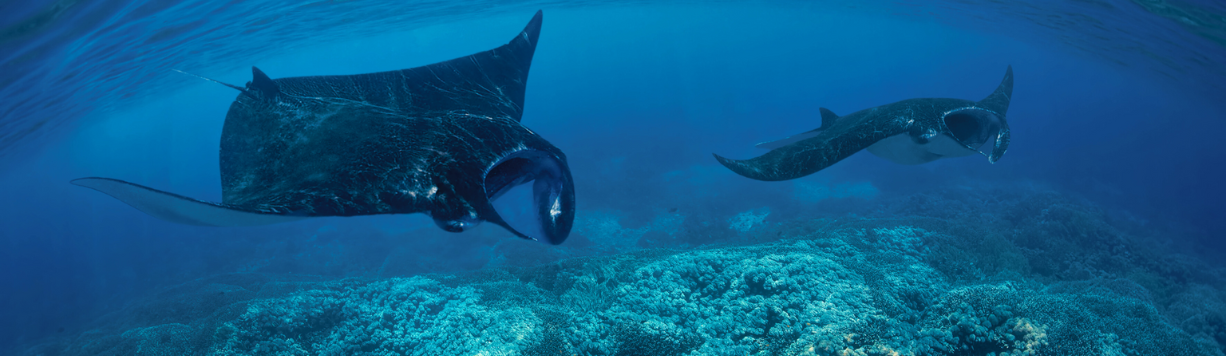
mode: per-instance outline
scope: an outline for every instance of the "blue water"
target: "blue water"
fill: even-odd
[[[849,334],[884,329],[879,338],[836,345],[863,352],[885,344],[915,354],[954,354],[928,345],[1013,329],[1011,337],[1041,339],[1034,330],[1047,330],[1051,342],[1027,346],[1049,355],[1065,340],[1098,342],[1130,354],[1163,354],[1147,343],[1195,340],[1203,352],[1226,350],[1226,208],[1226,142],[1226,7],[1213,1],[992,1],[800,2],[308,2],[103,1],[11,2],[0,4],[0,188],[6,203],[0,205],[0,349],[16,354],[74,354],[156,352],[256,353],[262,336],[243,332],[261,327],[249,306],[292,311],[293,289],[317,290],[303,300],[322,305],[341,299],[350,309],[378,308],[369,296],[413,290],[457,302],[437,313],[470,311],[476,320],[526,320],[527,330],[571,330],[558,340],[505,325],[460,339],[484,338],[509,354],[533,354],[546,349],[585,354],[656,352],[804,354],[820,333],[753,331],[733,340],[734,328],[699,333],[698,322],[659,311],[679,308],[645,292],[674,281],[664,270],[686,271],[705,260],[723,267],[704,279],[777,273],[794,279],[788,299],[768,292],[756,299]],[[579,211],[570,239],[559,247],[525,241],[490,223],[460,234],[442,232],[424,215],[316,219],[252,228],[205,228],[162,222],[100,193],[66,183],[81,176],[115,177],[209,201],[220,201],[217,143],[234,90],[171,71],[177,69],[241,85],[256,65],[274,78],[383,71],[424,65],[494,48],[514,36],[537,9],[544,10],[544,23],[528,86],[523,123],[567,153],[575,179]],[[734,175],[710,156],[749,158],[762,153],[751,145],[819,127],[819,106],[842,114],[917,96],[980,99],[993,90],[1010,64],[1016,72],[1015,94],[1008,114],[1014,142],[996,165],[976,156],[903,167],[863,152],[807,178],[762,183]],[[1083,305],[1105,321],[1069,328],[1048,305]],[[505,314],[482,314],[499,293],[531,296],[550,308],[498,305]],[[932,325],[938,316],[990,323],[985,334]],[[797,306],[832,293],[846,296],[825,315]],[[344,334],[344,325],[369,323],[359,312],[318,328]],[[615,341],[652,336],[671,341],[658,350]],[[212,335],[224,325],[233,337],[193,343],[181,335]],[[593,320],[670,326],[626,331]],[[909,336],[934,330],[948,333],[901,348]],[[429,352],[423,343],[386,348],[392,353]],[[767,328],[793,319],[763,315]],[[702,302],[732,306],[736,295]],[[881,285],[875,275],[912,286]],[[786,266],[823,266],[801,274]],[[408,315],[422,326],[434,316]],[[1143,326],[1132,331],[1112,329],[1114,324]],[[881,300],[914,300],[896,308]]]

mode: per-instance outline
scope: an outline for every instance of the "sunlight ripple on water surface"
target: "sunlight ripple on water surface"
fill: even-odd
[[[290,4],[271,1],[218,2],[214,1],[81,1],[63,0],[54,2],[10,2],[0,6],[0,97],[6,98],[0,110],[0,157],[10,151],[13,145],[42,135],[95,111],[113,109],[142,96],[170,90],[194,79],[172,74],[171,68],[204,73],[247,66],[255,59],[314,44],[411,29],[477,13],[494,13],[551,5],[548,1],[510,3],[497,1],[420,2],[408,1],[367,2],[317,1]],[[1220,88],[1226,76],[1220,64],[1226,39],[1226,18],[1220,4],[1191,2],[1169,3],[1157,0],[984,2],[911,1],[827,2],[822,5],[838,11],[866,11],[890,16],[933,18],[951,25],[1002,33],[1030,33],[1030,41],[1057,43],[1124,66],[1140,66],[1186,82],[1189,73],[1206,73],[1184,85]],[[612,2],[591,1],[579,4],[567,1],[565,6],[605,6]],[[818,6],[785,3],[781,6]]]

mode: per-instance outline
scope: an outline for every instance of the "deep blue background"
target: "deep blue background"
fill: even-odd
[[[858,188],[862,197],[915,193],[945,187],[1024,182],[1053,187],[1171,230],[1172,243],[1212,258],[1222,257],[1223,214],[1226,113],[1215,64],[1193,63],[1186,58],[1113,51],[1143,37],[1094,38],[1095,33],[1055,32],[1027,20],[1030,14],[997,14],[995,10],[883,3],[873,7],[785,3],[545,6],[544,28],[531,72],[523,122],[567,153],[577,182],[580,215],[609,211],[633,222],[676,207],[728,213],[770,206],[784,216],[805,217],[807,212],[790,200],[799,184]],[[216,150],[225,111],[237,92],[167,70],[180,67],[236,85],[248,81],[252,64],[274,77],[360,73],[413,67],[482,51],[503,44],[521,29],[537,6],[512,6],[484,12],[442,15],[380,32],[354,19],[318,29],[320,41],[308,41],[310,33],[281,37],[255,31],[239,45],[171,31],[159,46],[179,48],[181,61],[141,63],[142,44],[116,41],[114,52],[128,57],[97,59],[142,69],[135,75],[96,78],[119,93],[82,92],[65,96],[76,105],[107,109],[55,123],[7,151],[0,176],[2,243],[0,257],[0,347],[44,336],[83,331],[91,320],[157,288],[213,274],[241,271],[372,277],[464,270],[503,264],[530,264],[536,260],[506,261],[502,248],[533,249],[550,258],[580,254],[581,236],[558,248],[522,241],[490,224],[464,234],[441,233],[424,215],[322,219],[256,228],[200,228],[157,221],[103,194],[67,184],[69,179],[86,176],[114,177],[202,199],[220,200]],[[761,153],[752,144],[816,128],[820,106],[842,114],[915,96],[981,99],[997,86],[1008,64],[1015,66],[1016,86],[1008,117],[1014,134],[1009,153],[995,165],[978,156],[903,167],[863,153],[815,175],[794,181],[770,183],[747,180],[717,166],[710,153],[744,159]],[[1185,31],[1170,20],[1113,2],[1117,7],[1098,19],[1138,31]],[[1198,48],[1201,59],[1226,59],[1218,45],[1191,35],[1176,38]],[[204,18],[225,23],[243,15],[235,9]],[[195,13],[192,7],[166,5],[148,11]],[[288,9],[276,21],[307,22]],[[960,21],[976,11],[986,20]],[[6,116],[8,123],[29,119]]]

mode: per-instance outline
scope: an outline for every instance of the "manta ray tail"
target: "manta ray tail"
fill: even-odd
[[[246,92],[245,88],[223,82],[213,79],[195,74],[176,69],[172,69],[173,71],[184,74],[188,75],[211,82],[219,84],[238,90],[242,92]]]
[[[238,90],[244,94],[250,96],[255,99],[274,99],[280,92],[279,87],[264,73],[256,67],[252,67],[253,75],[253,80],[247,83],[245,88],[238,86],[195,74],[176,69],[172,69],[173,71],[192,76],[211,82],[223,85]]]
[[[305,217],[256,212],[237,209],[218,204],[198,200],[115,179],[94,177],[71,180],[72,184],[93,189],[109,195],[124,202],[141,211],[167,221],[198,226],[250,226],[271,224],[298,220]]]

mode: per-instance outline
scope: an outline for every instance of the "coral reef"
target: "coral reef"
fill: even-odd
[[[465,273],[422,275],[407,278],[280,281],[248,273],[193,282],[167,291],[138,308],[129,308],[113,326],[30,350],[30,355],[159,355],[166,354],[263,355],[1081,355],[1221,355],[1226,336],[1222,271],[1151,245],[1148,230],[1110,216],[1101,209],[1053,193],[969,190],[909,196],[893,200],[861,215],[761,223],[770,210],[753,210],[701,223],[675,212],[665,212],[642,227],[624,227],[613,214],[587,213],[580,234],[590,241],[587,249],[621,253],[564,259],[529,267],[504,266]],[[613,240],[654,238],[672,243],[689,240],[693,234],[720,235],[711,245],[683,250],[612,248]]]
[[[215,339],[220,343],[211,351],[218,355],[318,355],[397,354],[426,355],[461,354],[510,355],[533,342],[541,322],[530,310],[521,307],[495,308],[478,304],[483,294],[472,286],[447,287],[436,281],[422,276],[404,279],[399,278],[358,285],[344,282],[323,284],[317,288],[282,299],[262,300],[251,304],[243,315],[218,327]]]

